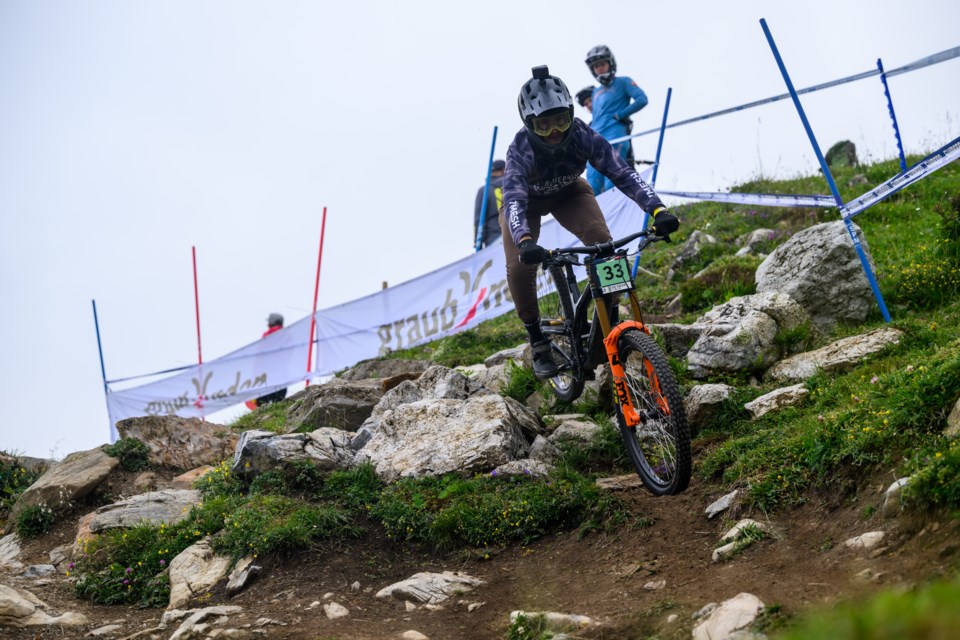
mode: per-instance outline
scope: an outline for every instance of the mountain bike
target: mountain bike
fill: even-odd
[[[632,463],[647,489],[654,495],[675,495],[685,490],[689,483],[692,461],[689,430],[679,386],[664,353],[650,335],[650,330],[644,323],[625,246],[639,238],[637,253],[663,238],[647,230],[610,242],[548,251],[542,266],[541,278],[549,277],[556,292],[540,298],[541,329],[551,343],[559,374],[547,381],[555,395],[563,401],[572,402],[580,396],[587,378],[600,363],[609,362],[612,374],[618,427]],[[620,303],[625,294],[633,320],[620,320]],[[582,292],[573,266],[585,266],[587,279]]]

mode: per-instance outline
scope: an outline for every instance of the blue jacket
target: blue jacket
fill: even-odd
[[[579,179],[589,161],[594,168],[613,182],[622,192],[633,200],[645,211],[651,213],[663,204],[651,187],[620,156],[602,136],[576,117],[568,135],[572,137],[558,156],[532,144],[529,131],[525,127],[517,133],[506,154],[506,165],[504,177],[503,205],[511,236],[515,244],[530,231],[526,216],[529,199],[543,199],[559,194]]]
[[[621,122],[647,105],[648,101],[646,94],[631,78],[624,76],[616,76],[610,85],[595,87],[592,96],[592,118],[591,126],[606,139],[610,140],[627,134],[627,125]]]

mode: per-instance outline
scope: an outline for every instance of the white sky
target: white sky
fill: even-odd
[[[670,120],[674,121],[785,92],[785,86],[758,22],[765,17],[797,88],[873,69],[879,56],[888,70],[960,44],[960,4],[953,0],[742,2],[536,2],[362,1],[341,3],[273,1],[72,1],[0,0],[0,403],[0,450],[55,458],[107,442],[108,429],[91,303],[97,301],[108,378],[113,379],[197,362],[191,248],[197,246],[204,360],[210,360],[260,337],[268,312],[279,311],[290,321],[306,316],[312,303],[322,208],[328,206],[319,308],[375,292],[384,280],[395,284],[461,258],[472,249],[472,203],[485,174],[493,128],[499,126],[496,155],[501,158],[520,125],[515,99],[532,66],[546,64],[575,92],[593,81],[583,61],[586,50],[601,42],[613,48],[621,75],[631,76],[648,93],[650,105],[634,117],[636,131],[660,126],[667,87],[673,87]],[[816,170],[815,158],[790,100],[666,131],[658,188],[721,190],[760,174],[783,178]],[[897,153],[879,77],[804,96],[802,101],[824,152],[836,140],[851,138],[863,158],[891,158]],[[931,151],[959,134],[960,58],[889,80],[907,152]],[[655,155],[656,135],[635,143],[637,158]]]

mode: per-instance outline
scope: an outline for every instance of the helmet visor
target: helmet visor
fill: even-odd
[[[550,115],[535,117],[532,118],[532,126],[533,130],[538,136],[545,137],[550,135],[554,132],[565,132],[572,125],[572,119],[568,110],[564,110],[563,112]]]

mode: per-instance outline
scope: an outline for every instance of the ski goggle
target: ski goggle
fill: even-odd
[[[533,132],[542,137],[546,137],[550,135],[555,131],[562,133],[566,131],[572,124],[572,119],[569,112],[565,110],[561,113],[548,116],[534,117],[532,119]]]

